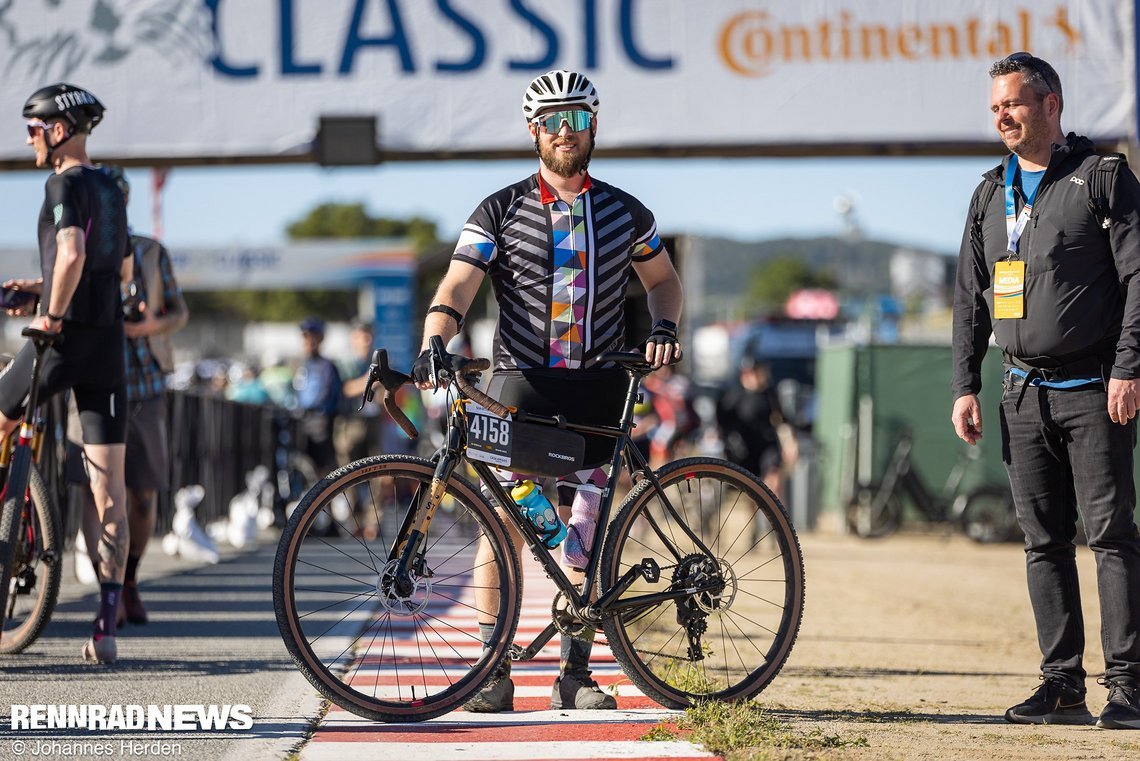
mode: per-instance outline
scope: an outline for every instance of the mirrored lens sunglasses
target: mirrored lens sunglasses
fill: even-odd
[[[35,137],[37,133],[37,130],[47,130],[51,128],[51,125],[41,120],[35,119],[36,120],[31,120],[26,123],[26,127],[29,137]]]
[[[567,110],[553,112],[536,117],[532,122],[547,133],[556,133],[560,131],[563,123],[567,124],[572,132],[588,129],[592,121],[592,113],[582,110]]]

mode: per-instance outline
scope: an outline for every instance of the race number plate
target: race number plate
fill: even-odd
[[[511,465],[511,453],[513,434],[512,420],[508,418],[501,418],[473,402],[468,402],[466,408],[468,424],[467,447],[467,459],[482,461],[496,466],[507,467]]]

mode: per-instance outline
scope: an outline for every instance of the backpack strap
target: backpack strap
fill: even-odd
[[[1127,167],[1127,157],[1119,153],[1106,153],[1096,162],[1088,176],[1089,194],[1090,192],[1089,207],[1091,212],[1097,219],[1101,229],[1107,230],[1111,223],[1109,205],[1110,194],[1118,172],[1122,166]]]
[[[984,186],[975,198],[975,202],[971,208],[971,237],[976,243],[981,243],[983,239],[983,225],[986,212],[998,187],[996,183],[988,181],[983,182]]]

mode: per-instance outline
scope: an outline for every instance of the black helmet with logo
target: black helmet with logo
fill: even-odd
[[[89,133],[102,119],[105,109],[102,103],[85,89],[66,83],[57,83],[38,90],[28,98],[23,108],[22,114],[25,119],[37,118],[46,121],[54,119],[68,121],[72,132]]]

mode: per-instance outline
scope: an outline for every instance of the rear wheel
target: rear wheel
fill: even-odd
[[[449,479],[440,505],[411,562],[410,581],[397,578],[397,551],[408,539],[411,512],[432,487],[434,464],[415,457],[386,456],[361,459],[323,478],[304,496],[286,525],[279,542],[273,578],[275,612],[284,643],[302,673],[330,701],[354,713],[378,721],[423,721],[457,709],[490,679],[496,666],[505,658],[521,612],[516,554],[504,524],[476,487],[455,474]],[[375,537],[355,531],[351,503],[372,513]],[[495,627],[485,648],[478,624],[479,617],[495,619]],[[486,580],[488,570],[497,576],[497,584]],[[487,539],[484,556],[479,541]]]
[[[628,678],[646,694],[667,707],[682,708],[703,700],[739,701],[757,695],[779,673],[794,644],[802,618],[805,586],[802,555],[796,534],[784,507],[766,486],[747,471],[720,459],[691,458],[672,463],[657,471],[661,492],[645,479],[628,495],[607,533],[601,564],[599,594],[614,586],[627,571],[651,558],[661,570],[656,581],[639,577],[619,598],[618,606],[638,596],[665,594],[670,597],[635,606],[602,620],[608,643]]]

